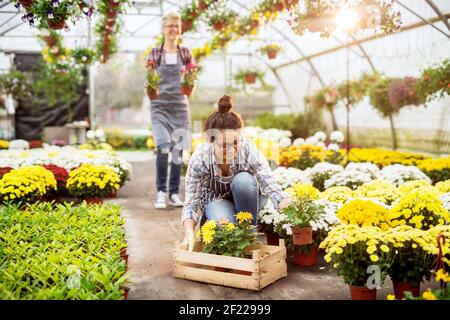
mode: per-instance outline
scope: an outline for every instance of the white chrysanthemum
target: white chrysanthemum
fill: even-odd
[[[385,180],[392,183],[398,187],[408,181],[417,180],[425,180],[431,183],[431,179],[428,176],[415,166],[406,166],[398,164],[393,164],[395,165],[390,165],[385,167],[380,171],[379,175],[379,179]]]
[[[374,164],[369,162],[365,162],[359,163],[351,162],[346,166],[345,171],[356,171],[369,174],[373,179],[377,178],[380,172],[380,169]]]
[[[354,190],[359,186],[363,184],[371,181],[372,179],[371,175],[367,173],[358,171],[343,171],[332,176],[325,181],[324,185],[326,189],[334,186],[346,186]]]
[[[283,148],[284,147],[289,147],[291,144],[291,139],[289,138],[282,138],[279,143],[279,146]]]
[[[9,149],[12,150],[26,150],[30,148],[30,146],[28,142],[22,139],[17,139],[9,142]]]
[[[445,209],[450,212],[450,192],[445,194],[444,194],[439,198],[441,198],[444,209]]]
[[[316,138],[318,137],[312,136],[310,137],[305,140],[305,144],[310,145],[318,145],[316,144],[320,141]]]
[[[340,149],[338,144],[334,143],[332,143],[328,145],[328,150],[336,152],[339,152],[339,148]]]
[[[95,139],[95,131],[92,130],[88,130],[86,133],[86,138],[90,140]]]
[[[320,141],[325,141],[327,136],[326,133],[322,132],[323,131],[319,131],[315,133],[314,136]]]
[[[343,142],[345,138],[343,133],[339,131],[333,131],[330,135],[330,140],[338,143],[342,143]]]
[[[316,144],[319,148],[320,147],[324,149],[326,149],[326,146],[324,142],[320,141]]]
[[[296,183],[301,182],[305,184],[311,184],[311,181],[302,170],[290,167],[290,168],[283,167],[279,167],[273,170],[273,174],[277,182],[282,188],[283,190],[294,186]]]
[[[294,146],[300,146],[304,144],[305,144],[305,140],[302,138],[298,138],[294,140],[292,144]]]

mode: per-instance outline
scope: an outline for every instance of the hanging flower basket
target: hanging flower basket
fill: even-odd
[[[110,6],[114,8],[118,8],[120,5],[120,1],[109,0],[109,2],[108,0]]]
[[[350,292],[351,300],[376,300],[377,294],[377,289],[369,289],[365,286],[356,286],[350,285],[349,288],[350,288]]]
[[[304,245],[311,244],[312,242],[312,228],[310,227],[302,227],[304,228],[293,227],[292,229],[292,233],[293,241],[295,245]]]
[[[182,33],[184,33],[192,29],[193,25],[193,20],[191,19],[187,19],[189,20],[182,20]]]
[[[193,87],[187,86],[182,86],[182,91],[183,95],[189,96],[188,97],[192,95]]]
[[[404,292],[405,292],[409,291],[414,297],[418,297],[420,294],[420,282],[418,285],[408,282],[393,280],[393,284],[394,292],[396,299],[401,300],[404,298]]]
[[[47,23],[49,28],[53,30],[59,30],[63,29],[66,25],[66,23],[65,19],[47,19]]]
[[[305,22],[305,27],[311,32],[320,32],[324,30],[326,26],[326,20],[321,18],[307,18],[309,19],[305,19],[304,24]]]
[[[198,3],[198,7],[200,11],[206,11],[208,8],[208,4],[201,0]]]
[[[55,38],[53,35],[49,35],[51,36],[47,36],[44,38],[47,44],[47,46],[51,48],[55,46],[57,42],[56,36]]]
[[[24,7],[27,12],[28,12],[34,1],[35,0],[19,0],[18,2]]]
[[[277,12],[283,11],[284,7],[283,3],[282,2],[279,2],[275,3],[273,7],[274,11],[279,11]]]
[[[150,100],[154,100],[158,99],[159,95],[159,90],[157,89],[151,89],[147,88],[146,91],[148,96]]]
[[[257,81],[256,80],[257,75],[255,74],[246,74],[244,78],[245,82],[245,83],[249,84],[253,84]]]
[[[221,21],[214,23],[213,28],[218,31],[222,31],[225,27],[225,23]]]
[[[117,11],[113,9],[109,9],[107,12],[107,17],[110,18],[116,18],[117,16]]]
[[[269,59],[275,59],[277,56],[277,51],[267,51],[267,55]]]

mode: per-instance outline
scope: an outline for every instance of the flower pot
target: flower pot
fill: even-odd
[[[148,96],[150,100],[156,100],[158,98],[159,94],[159,90],[157,89],[148,89],[147,87],[146,91]]]
[[[245,75],[244,79],[247,84],[254,84],[256,81],[256,74],[248,74],[246,75]]]
[[[124,295],[124,300],[127,300],[128,299],[128,295],[130,288],[127,286],[123,286],[122,289],[124,290],[124,294],[123,297]]]
[[[278,11],[278,12],[283,10],[284,8],[283,3],[279,2],[277,3],[275,3],[273,7],[274,11]]]
[[[376,300],[377,294],[377,289],[369,289],[365,286],[357,286],[349,285],[350,291],[351,300]]]
[[[182,91],[183,95],[190,96],[191,96],[193,89],[193,87],[186,86],[182,86]]]
[[[277,51],[267,51],[267,55],[269,59],[275,59],[277,56]]]
[[[311,244],[312,242],[312,228],[310,227],[299,228],[293,227],[292,229],[292,233],[293,241],[295,245],[304,245]]]
[[[219,21],[220,22],[217,22],[213,24],[213,28],[218,31],[222,31],[225,27],[225,24],[223,22]]]
[[[92,197],[90,198],[85,198],[86,203],[91,204],[103,204],[103,198],[101,197]]]
[[[278,234],[273,232],[267,232],[265,233],[266,243],[268,245],[279,246],[279,240],[280,238]]]
[[[120,250],[120,255],[123,256],[121,255],[126,255],[127,253],[127,247],[125,247]]]
[[[201,11],[206,11],[208,8],[208,6],[204,1],[200,0],[198,3],[198,9]]]
[[[28,12],[34,1],[35,0],[19,0],[18,2],[22,5],[27,12]]]
[[[48,47],[50,47],[50,48],[55,46],[57,41],[57,40],[54,36],[50,35],[51,36],[47,36],[44,38],[46,42]]]
[[[66,22],[65,19],[47,19],[47,23],[49,28],[53,30],[58,30],[62,29],[66,26]]]
[[[126,266],[128,265],[128,259],[129,255],[127,254],[123,254],[123,255],[121,254],[120,256],[123,261],[124,261]]]
[[[420,294],[420,284],[418,285],[409,282],[405,282],[396,280],[392,280],[393,284],[394,292],[396,299],[401,300],[404,298],[404,292],[409,291],[414,297],[418,297]]]
[[[117,191],[119,190],[115,189],[114,189],[108,197],[109,198],[117,198]]]
[[[317,265],[318,248],[317,246],[313,246],[308,253],[304,252],[294,251],[294,264],[296,264],[302,266],[309,267]]]
[[[193,24],[193,20],[182,20],[182,33],[184,33],[190,30],[191,28],[192,30]]]

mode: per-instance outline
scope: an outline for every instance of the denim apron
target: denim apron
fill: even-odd
[[[174,141],[173,132],[177,129],[185,129],[188,133],[190,128],[188,101],[187,97],[182,94],[181,89],[181,74],[184,67],[183,58],[178,47],[177,54],[177,64],[171,64],[161,63],[161,56],[159,57],[157,69],[160,75],[159,91],[159,95],[158,99],[151,101],[151,119],[153,135],[157,146],[168,144],[173,145],[179,141]],[[187,137],[186,133],[180,136]],[[163,54],[161,49],[161,55]]]

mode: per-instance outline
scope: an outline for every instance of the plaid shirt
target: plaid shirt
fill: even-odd
[[[210,157],[214,163],[213,162],[214,175],[217,177],[221,175],[221,171],[215,160],[215,156],[211,157],[208,156],[214,152],[212,143],[205,143],[197,147],[190,159],[185,179],[186,184],[185,191],[185,204],[182,211],[182,219],[183,223],[187,219],[193,219],[196,223],[199,218],[198,209],[203,214],[204,208],[201,208],[200,201],[202,193],[210,192],[208,185],[210,175]],[[253,175],[256,179],[260,187],[261,192],[264,196],[268,196],[277,209],[279,204],[287,196],[277,183],[271,171],[271,169],[265,157],[250,140],[244,139],[241,144],[238,158],[243,159],[240,165],[241,171],[246,171]],[[231,176],[237,175],[237,165],[234,161],[230,166]]]
[[[155,47],[157,48],[152,48],[149,54],[146,59],[146,63],[148,64],[148,62],[152,60],[156,63],[158,62],[158,59],[161,55],[161,64],[165,61],[163,53],[164,50],[161,50],[161,47]],[[181,47],[180,45],[180,54],[182,58],[183,56],[183,61],[182,61],[184,65],[195,63],[195,61],[190,50],[186,47]]]

